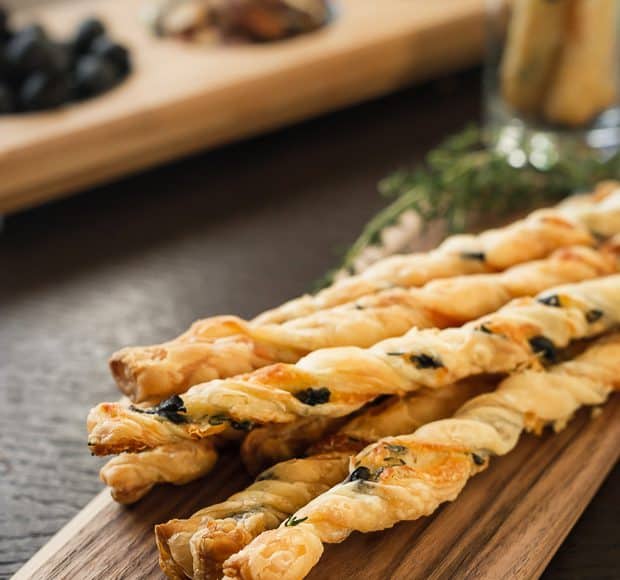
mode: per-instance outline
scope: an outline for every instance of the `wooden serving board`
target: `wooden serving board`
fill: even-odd
[[[440,578],[531,579],[539,576],[620,455],[620,396],[615,395],[599,415],[591,419],[589,410],[583,409],[562,433],[555,435],[549,433],[540,438],[524,436],[515,450],[506,456],[492,460],[489,469],[471,480],[457,501],[445,505],[431,517],[399,524],[390,530],[371,534],[355,534],[342,544],[327,547],[324,556],[309,578],[313,580],[363,578],[369,580],[385,578],[407,580]],[[205,505],[222,500],[249,482],[236,457],[223,457],[217,468],[206,478],[183,488],[161,487],[133,507],[125,508],[115,504],[104,490],[89,504],[14,576],[14,580],[81,579],[161,579],[152,530],[153,524],[175,517],[185,517]]]
[[[131,48],[136,71],[124,84],[105,96],[58,111],[22,116],[0,117],[0,213],[10,212],[205,148],[254,134],[392,91],[406,83],[475,63],[482,51],[485,0],[338,0],[338,16],[331,25],[315,33],[272,44],[193,44],[152,38],[138,16],[147,0],[96,0],[85,2],[56,4],[22,13],[22,20],[40,19],[58,33],[67,33],[82,17],[98,13],[107,23],[113,35]]]

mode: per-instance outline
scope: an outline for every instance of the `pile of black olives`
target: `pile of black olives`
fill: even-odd
[[[42,26],[35,24],[16,30],[11,27],[7,11],[0,6],[0,114],[45,110],[58,107],[69,102],[94,97],[118,85],[130,73],[131,65],[128,49],[109,38],[101,21],[95,18],[84,20],[77,28],[72,38],[67,42],[59,42],[50,38]]]

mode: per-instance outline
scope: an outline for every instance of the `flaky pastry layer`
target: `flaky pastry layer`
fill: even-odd
[[[102,404],[92,410],[89,419],[89,444],[95,455],[145,449],[186,439],[203,438],[222,431],[228,425],[249,429],[255,423],[288,423],[300,417],[316,415],[334,417],[347,415],[380,395],[411,392],[422,387],[439,388],[477,374],[511,372],[521,367],[537,365],[542,358],[553,362],[557,350],[568,346],[573,340],[594,337],[620,324],[620,274],[547,290],[536,298],[517,299],[498,311],[460,327],[443,330],[413,330],[401,337],[380,342],[368,350],[349,347],[317,350],[294,365],[275,364],[245,376],[195,386],[182,396],[172,398],[161,407],[148,410],[126,409],[112,403]]]
[[[385,438],[369,446],[352,458],[348,478],[301,508],[288,523],[262,534],[224,563],[224,579],[296,580],[304,577],[320,559],[324,543],[342,542],[353,531],[368,532],[386,529],[403,520],[411,520],[432,514],[442,502],[455,500],[470,477],[487,467],[491,456],[505,454],[514,448],[523,430],[540,431],[542,425],[551,424],[557,429],[562,428],[582,405],[599,405],[605,402],[611,391],[620,388],[620,335],[616,334],[598,341],[574,360],[559,364],[546,371],[527,370],[506,378],[494,392],[481,395],[465,403],[452,418],[432,422],[419,428],[411,435]]]
[[[594,241],[590,231],[606,236],[620,233],[620,187],[614,182],[600,184],[594,194],[582,196],[551,209],[536,211],[525,219],[500,229],[490,230],[479,235],[460,235],[449,238],[437,249],[428,253],[393,256],[380,261],[361,274],[341,281],[313,296],[303,296],[248,322],[233,316],[219,316],[198,321],[186,332],[172,341],[148,347],[129,347],[116,352],[110,360],[110,367],[120,389],[137,402],[155,402],[184,391],[195,384],[236,375],[276,362],[294,362],[313,349],[351,344],[365,347],[379,340],[406,332],[391,317],[393,328],[381,317],[374,317],[374,326],[360,323],[339,311],[316,319],[313,315],[396,286],[406,288],[422,286],[434,279],[500,271],[518,264],[545,257],[558,248],[573,245],[592,245]],[[348,330],[340,327],[339,316],[348,320]],[[397,291],[390,299],[406,301]],[[266,325],[271,326],[261,334],[254,333]],[[280,334],[275,327],[287,323]],[[297,325],[292,322],[301,318],[307,319]]]

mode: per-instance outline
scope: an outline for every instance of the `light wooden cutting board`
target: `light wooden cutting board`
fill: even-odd
[[[494,580],[502,578],[530,580],[539,576],[619,457],[620,451],[620,396],[615,394],[599,416],[592,419],[586,408],[559,435],[547,434],[541,438],[525,435],[512,453],[492,461],[488,470],[473,478],[456,501],[445,505],[431,517],[400,524],[387,531],[368,534],[355,534],[342,544],[327,547],[324,556],[309,577],[313,580],[336,579],[366,579],[419,580],[453,578],[472,578]],[[201,507],[222,500],[249,483],[238,460],[232,456],[221,458],[217,468],[204,479],[182,488],[161,487],[133,507],[125,508],[115,504],[104,490],[87,506],[15,575],[13,580],[78,579],[87,580],[132,579],[161,579],[152,529],[154,524],[176,517],[186,517]]]
[[[255,134],[391,91],[408,83],[475,63],[482,51],[485,0],[339,0],[337,20],[323,30],[286,41],[269,44],[192,44],[152,38],[140,22],[139,13],[147,0],[97,0],[85,2],[53,4],[22,14],[22,19],[40,18],[58,32],[71,30],[82,17],[98,13],[108,24],[112,34],[131,48],[136,72],[121,86],[104,96],[60,111],[19,116],[0,117],[0,213],[10,212],[208,147]]]

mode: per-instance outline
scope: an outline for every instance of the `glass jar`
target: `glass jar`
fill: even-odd
[[[610,154],[620,149],[620,0],[488,0],[488,45],[485,72],[485,110],[486,126],[495,146],[514,158],[515,165],[533,153],[543,165],[565,145],[584,146]]]

